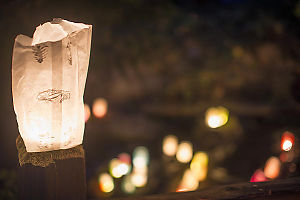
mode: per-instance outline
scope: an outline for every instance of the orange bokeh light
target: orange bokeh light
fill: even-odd
[[[280,173],[281,163],[279,159],[279,158],[273,156],[271,157],[267,160],[267,161],[265,165],[264,171],[264,175],[268,178],[273,179],[278,177]]]
[[[97,98],[94,102],[93,104],[92,111],[95,117],[100,118],[104,117],[106,115],[107,111],[108,104],[106,100],[102,98]]]

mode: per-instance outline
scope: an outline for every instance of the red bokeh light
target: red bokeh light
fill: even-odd
[[[281,149],[285,151],[290,151],[292,148],[293,147],[295,138],[293,133],[287,131],[285,132],[284,132],[281,138]]]

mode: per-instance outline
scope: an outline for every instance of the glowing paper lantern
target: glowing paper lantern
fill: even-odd
[[[179,162],[185,163],[189,162],[192,158],[193,154],[193,148],[191,143],[187,141],[184,141],[179,144],[177,154],[176,152],[176,157]]]
[[[264,175],[269,178],[272,179],[277,178],[280,173],[281,162],[280,161],[278,158],[273,156],[274,157],[270,157],[267,161],[265,165],[264,171]]]
[[[220,106],[221,107],[215,107],[209,108],[206,112],[205,121],[206,119],[206,124],[211,128],[217,128],[222,126],[226,124],[228,120],[229,111],[225,108]]]
[[[101,174],[100,174],[98,182],[99,182],[99,189],[103,192],[107,193],[112,192],[114,188],[114,184],[113,179],[109,174],[105,173]]]
[[[15,40],[12,63],[12,87],[14,107],[17,117],[20,134],[23,139],[28,152],[38,152],[54,150],[71,148],[82,143],[84,131],[84,113],[83,96],[90,55],[91,37],[92,26],[79,23],[75,23],[60,19],[55,19],[37,27],[32,38],[22,35],[18,35]]]
[[[100,118],[104,117],[107,112],[107,106],[108,104],[106,100],[102,98],[98,98],[94,101],[92,110],[95,117]]]
[[[178,145],[178,140],[176,136],[172,135],[169,135],[165,137],[163,141],[163,153],[168,156],[174,156],[176,154]]]
[[[282,135],[281,142],[281,146],[282,150],[286,151],[290,151],[291,150],[294,143],[295,138],[293,134],[293,133],[287,131]]]

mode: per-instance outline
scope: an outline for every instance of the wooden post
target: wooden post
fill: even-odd
[[[30,153],[26,152],[24,144],[21,138],[17,137],[17,145],[19,156],[19,162],[20,164],[18,172],[18,176],[19,200],[86,200],[86,187],[85,164],[84,151],[82,145],[80,145],[70,149],[45,152]]]

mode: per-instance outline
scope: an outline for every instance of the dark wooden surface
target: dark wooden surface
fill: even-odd
[[[203,200],[210,199],[214,200],[237,199],[248,199],[261,200],[265,199],[280,200],[300,200],[300,177],[296,178],[285,179],[267,182],[253,183],[244,183],[228,185],[214,187],[208,189],[191,192],[175,193],[154,195],[148,196],[139,197],[117,198],[111,200]]]
[[[86,200],[86,188],[85,167],[85,163],[84,158],[67,158],[69,159],[58,160],[46,167],[39,167],[28,164],[19,167],[19,174],[18,179],[19,183],[19,199],[22,200]]]

